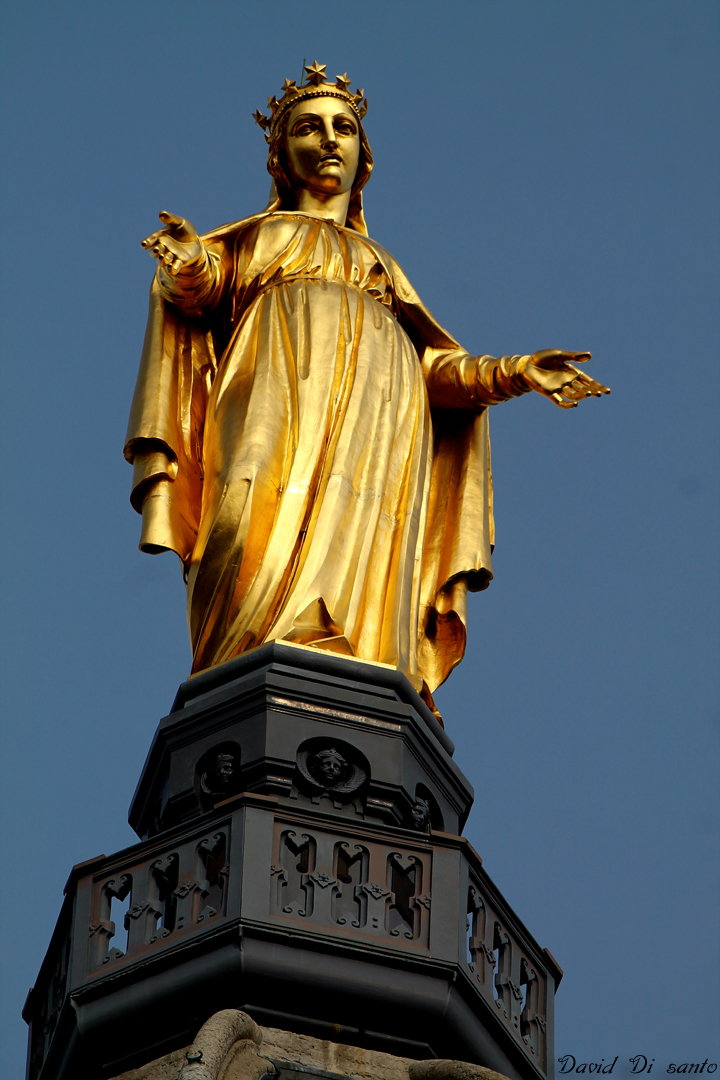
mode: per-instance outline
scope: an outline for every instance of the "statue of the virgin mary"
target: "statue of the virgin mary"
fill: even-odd
[[[497,359],[470,355],[434,320],[391,255],[367,235],[361,193],[371,174],[373,159],[362,124],[367,105],[362,91],[351,93],[347,76],[327,81],[324,67],[314,63],[301,87],[286,79],[281,99],[270,99],[271,117],[255,114],[269,142],[268,169],[274,180],[271,202],[263,212],[199,237],[189,221],[162,213],[163,228],[142,241],[160,263],[151,291],[149,321],[124,452],[134,467],[132,504],[143,516],[140,548],[146,552],[175,551],[184,564],[194,672],[220,664],[267,641],[281,640],[394,666],[404,672],[427,700],[462,658],[465,649],[467,592],[485,589],[492,577],[493,521],[487,407],[535,389],[565,408],[608,391],[573,365],[589,356],[552,350]]]

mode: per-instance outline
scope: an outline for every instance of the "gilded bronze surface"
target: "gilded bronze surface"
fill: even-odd
[[[574,366],[591,355],[547,349],[527,356],[471,356],[434,320],[391,255],[367,236],[361,192],[372,171],[372,156],[361,122],[368,103],[350,91],[346,74],[330,84],[316,63],[302,88],[286,81],[282,99],[270,99],[271,119],[255,114],[268,136],[273,195],[265,211],[200,237],[188,220],[162,213],[163,227],[142,242],[159,263],[150,298],[150,316],[124,452],[134,467],[132,502],[143,518],[140,548],[151,553],[173,549],[184,563],[194,672],[215,665],[270,640],[279,639],[399,667],[431,703],[431,694],[461,659],[465,648],[467,591],[484,589],[491,579],[493,526],[487,407],[534,390],[566,409],[610,391]]]

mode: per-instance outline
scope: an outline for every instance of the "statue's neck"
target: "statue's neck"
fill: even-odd
[[[346,222],[350,199],[350,191],[326,196],[306,189],[301,189],[298,196],[296,209],[301,212],[309,214],[313,216],[326,218],[341,226],[345,226]]]

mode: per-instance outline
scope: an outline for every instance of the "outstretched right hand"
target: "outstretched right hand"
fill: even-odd
[[[575,408],[579,401],[589,396],[600,397],[611,392],[609,388],[598,382],[575,366],[576,363],[582,363],[591,358],[591,354],[586,352],[580,353],[554,349],[547,349],[533,353],[521,374],[529,388],[553,400],[560,408]]]
[[[142,248],[149,249],[151,253],[170,274],[175,275],[186,266],[200,257],[203,251],[203,246],[193,225],[185,219],[164,211],[158,215],[166,227],[153,233],[141,242]]]

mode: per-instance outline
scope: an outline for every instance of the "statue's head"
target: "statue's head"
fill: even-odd
[[[241,750],[236,744],[227,742],[217,745],[206,751],[196,765],[195,788],[203,809],[209,809],[218,798],[227,798],[237,793],[242,780],[241,767]]]
[[[417,797],[411,810],[410,815],[413,827],[419,831],[425,831],[430,823],[431,814],[431,810],[429,802],[423,798]]]
[[[235,756],[230,753],[219,753],[215,758],[212,769],[212,776],[215,783],[219,788],[227,787],[233,780],[234,776],[235,762]]]
[[[372,173],[373,156],[362,125],[367,106],[362,89],[354,94],[350,92],[348,75],[338,77],[334,83],[324,81],[324,67],[316,64],[306,67],[308,81],[299,87],[286,78],[282,97],[267,100],[272,114],[268,119],[259,110],[254,114],[257,123],[267,131],[266,138],[269,144],[268,169],[274,180],[281,206],[287,209],[296,208],[298,189],[306,188],[328,194],[351,191],[348,223],[364,231],[360,193]]]
[[[330,749],[321,751],[315,755],[315,765],[317,770],[329,784],[334,784],[338,782],[347,767],[347,763],[345,759],[334,747]]]

